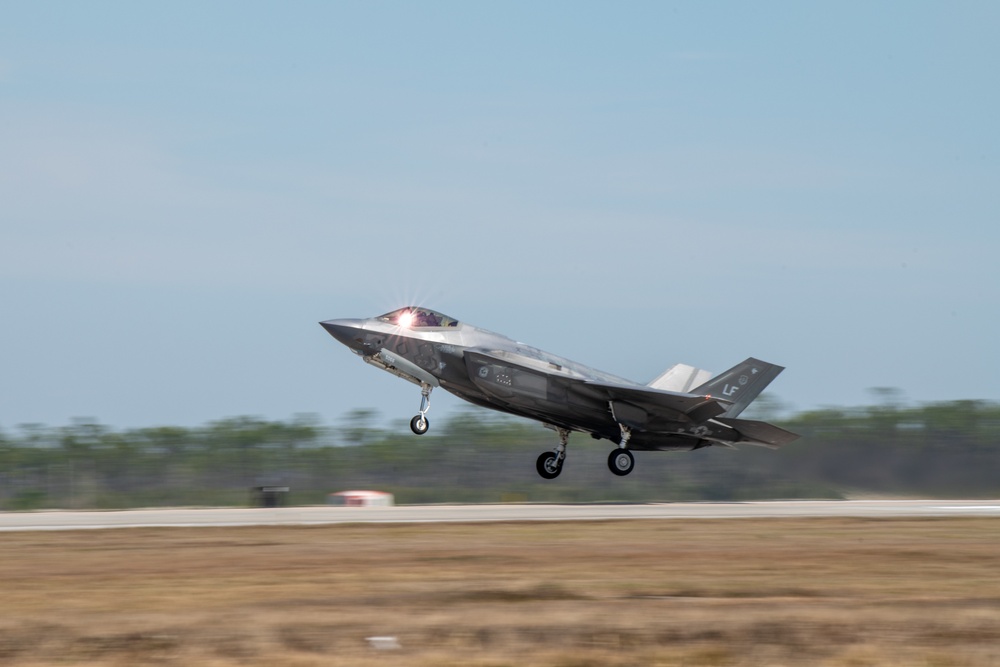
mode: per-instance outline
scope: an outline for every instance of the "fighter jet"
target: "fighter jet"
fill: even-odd
[[[709,446],[745,444],[776,448],[798,439],[797,435],[765,422],[737,417],[784,368],[751,357],[718,375],[684,364],[675,364],[645,386],[557,356],[423,307],[408,306],[371,319],[336,319],[319,322],[326,331],[369,364],[420,386],[421,404],[409,427],[417,435],[427,433],[431,391],[438,386],[473,404],[541,422],[558,433],[558,445],[537,457],[536,470],[545,480],[559,477],[565,461],[570,433],[579,432],[617,443],[607,459],[610,471],[619,476],[629,475],[635,465],[633,450],[693,450]]]

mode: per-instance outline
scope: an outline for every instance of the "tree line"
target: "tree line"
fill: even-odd
[[[160,427],[120,430],[83,418],[60,428],[29,423],[0,431],[0,510],[249,505],[255,502],[252,488],[267,485],[289,486],[288,504],[321,504],[331,492],[350,489],[375,489],[394,493],[398,503],[547,501],[552,502],[724,500],[779,498],[836,498],[859,494],[950,497],[1000,497],[1000,403],[966,400],[911,406],[900,405],[889,391],[878,406],[813,410],[780,417],[780,405],[764,396],[751,417],[768,419],[803,436],[777,452],[742,446],[738,452],[716,446],[691,452],[636,452],[636,470],[622,479],[606,470],[606,457],[614,444],[575,434],[570,438],[567,463],[559,479],[544,481],[534,471],[536,457],[556,444],[556,434],[535,423],[469,407],[441,420],[426,436],[411,435],[404,419],[386,424],[374,410],[356,410],[346,414],[337,427],[324,426],[314,415],[298,415],[284,422],[237,416],[196,427]]]

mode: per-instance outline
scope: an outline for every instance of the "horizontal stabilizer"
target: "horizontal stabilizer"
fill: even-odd
[[[689,393],[692,388],[700,385],[711,378],[711,372],[685,364],[676,364],[646,385],[655,389],[680,393]]]
[[[722,417],[718,417],[714,420],[736,430],[742,436],[736,443],[759,445],[771,448],[778,448],[792,442],[801,436],[766,422],[753,420]]]

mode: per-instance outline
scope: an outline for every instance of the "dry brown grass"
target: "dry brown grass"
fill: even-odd
[[[1000,519],[913,520],[808,519],[598,522],[105,530],[0,534],[0,665],[396,665],[597,667],[607,665],[913,665],[951,667],[1000,664]],[[364,639],[374,635],[397,636],[400,650],[373,650]]]

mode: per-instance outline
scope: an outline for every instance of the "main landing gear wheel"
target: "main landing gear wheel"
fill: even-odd
[[[427,432],[429,428],[429,421],[423,414],[418,414],[411,419],[410,424],[411,429],[414,434],[421,435]]]
[[[554,452],[545,452],[538,457],[536,464],[536,469],[539,475],[545,479],[553,479],[560,474],[566,457],[566,449],[570,432],[569,430],[561,427],[551,426],[558,433],[559,439],[559,443]]]
[[[621,476],[627,475],[634,469],[634,458],[632,454],[629,450],[620,448],[612,451],[609,456],[608,461],[609,470],[616,475]]]
[[[562,465],[562,461],[555,452],[544,452],[538,458],[536,464],[536,469],[539,475],[545,479],[554,479],[561,473]]]

